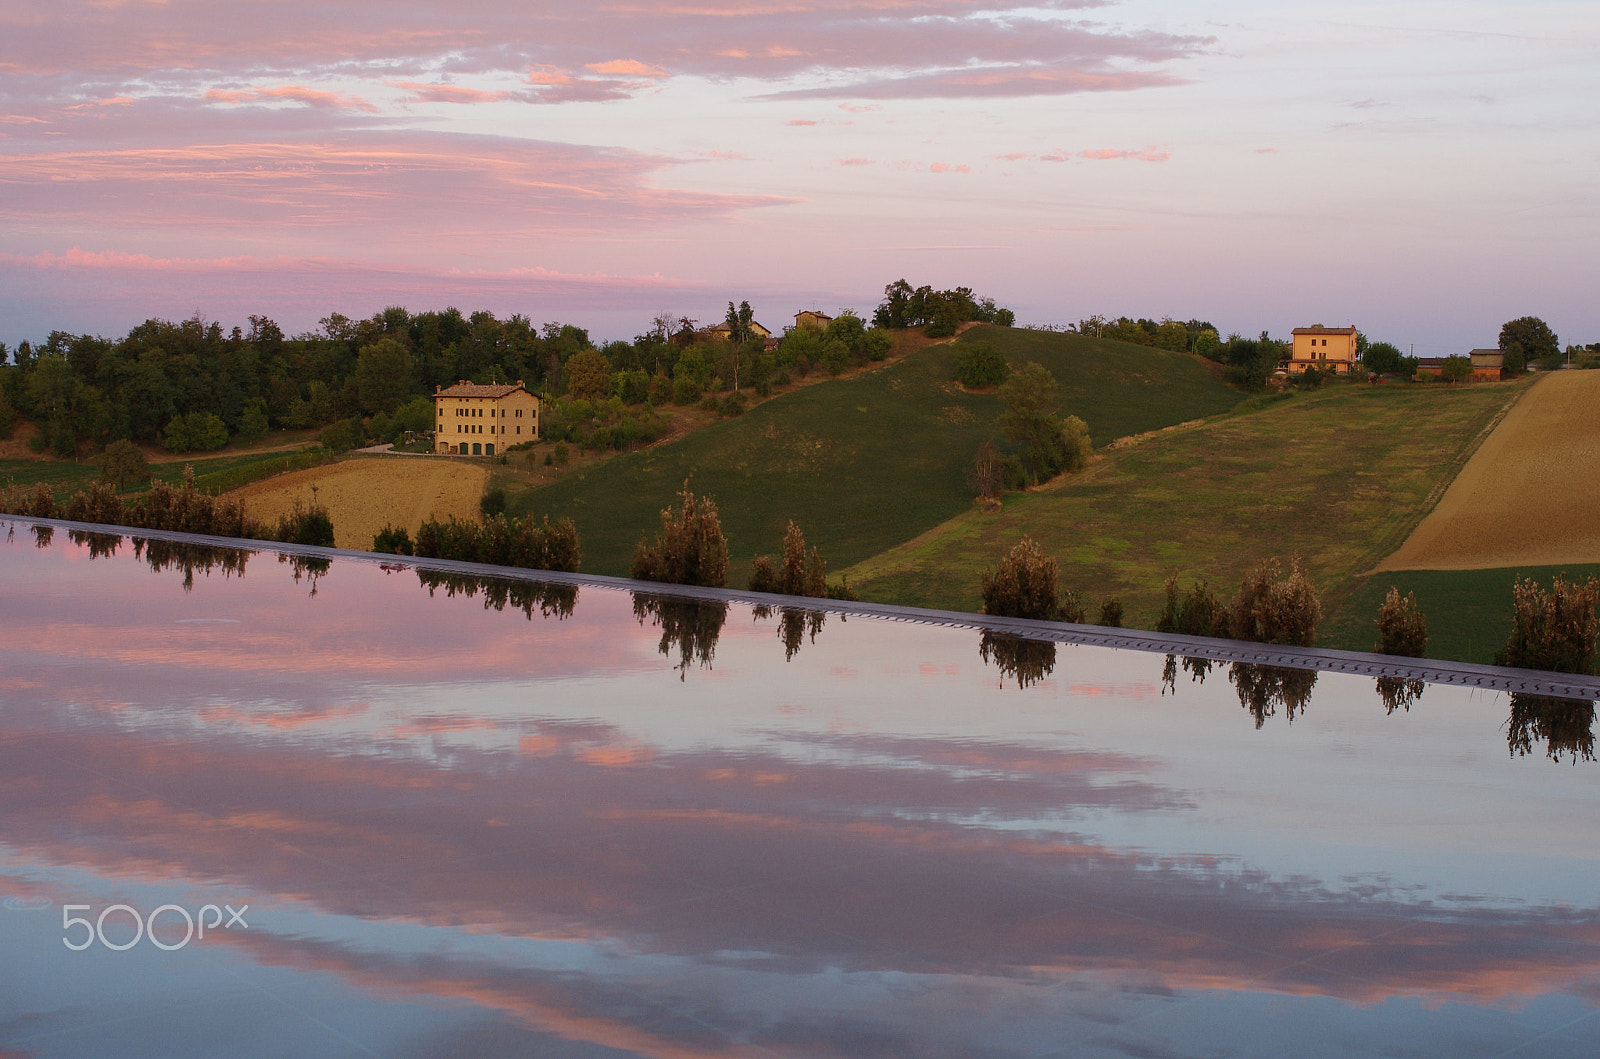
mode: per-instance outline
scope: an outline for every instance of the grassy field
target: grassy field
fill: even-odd
[[[1388,571],[1357,580],[1348,596],[1326,616],[1319,641],[1322,646],[1368,652],[1374,647],[1377,612],[1390,586],[1397,587],[1401,593],[1414,592],[1419,610],[1429,619],[1429,657],[1490,664],[1511,633],[1513,616],[1511,588],[1514,581],[1526,575],[1548,587],[1556,574],[1564,574],[1568,580],[1600,576],[1600,564],[1552,566],[1478,570]]]
[[[1343,383],[1273,401],[1105,454],[1085,471],[1045,490],[1008,496],[1000,513],[967,510],[920,538],[852,568],[851,581],[867,599],[966,610],[980,607],[980,578],[1017,539],[1030,534],[1061,562],[1062,581],[1093,605],[1111,595],[1123,600],[1128,625],[1152,629],[1161,608],[1165,578],[1206,579],[1223,595],[1231,596],[1248,568],[1263,557],[1302,555],[1329,611],[1339,610],[1376,563],[1402,543],[1466,461],[1489,425],[1526,387],[1522,384],[1457,387],[1380,387]]]
[[[684,484],[717,500],[732,554],[729,584],[742,584],[754,554],[778,552],[786,521],[794,517],[834,569],[877,555],[971,508],[974,498],[965,476],[982,441],[997,434],[1001,401],[992,393],[965,393],[954,382],[955,347],[939,344],[871,373],[801,389],[669,444],[629,454],[511,498],[512,513],[573,517],[580,531],[585,572],[626,575],[639,535],[656,530],[658,513]],[[1227,411],[1243,396],[1218,380],[1205,364],[1190,356],[1084,337],[985,326],[968,331],[960,342],[991,341],[1018,367],[1030,360],[1046,365],[1060,382],[1063,410],[1086,419],[1097,443]]]
[[[90,460],[75,461],[0,459],[0,484],[14,483],[31,487],[41,482],[49,484],[58,501],[66,500],[76,491],[87,488],[99,479],[100,469],[98,464]],[[212,457],[150,463],[150,470],[154,479],[174,484],[182,481],[185,466],[193,466],[198,477],[225,471],[234,471],[267,461],[282,459],[285,453],[275,450],[235,453]]]

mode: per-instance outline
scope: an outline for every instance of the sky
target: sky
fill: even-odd
[[[38,340],[51,330],[119,334],[148,317],[217,319],[228,327],[265,314],[295,334],[333,312],[362,317],[386,307],[481,309],[585,326],[596,339],[632,338],[663,311],[711,322],[741,298],[775,331],[802,308],[871,310],[894,279],[991,295],[1026,324],[1068,324],[1093,314],[1210,319],[1225,333],[1350,324],[1425,356],[1493,345],[1503,321],[1536,314],[1566,342],[1600,342],[1600,6],[1589,0],[1394,2],[878,0],[278,0],[226,6],[200,0],[0,0],[0,341]]]

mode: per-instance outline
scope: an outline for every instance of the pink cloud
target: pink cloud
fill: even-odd
[[[363,98],[324,91],[301,85],[281,85],[271,88],[252,88],[236,91],[213,89],[206,92],[203,97],[206,101],[238,105],[283,100],[315,107],[326,107],[374,112],[378,109]]]
[[[818,121],[807,119],[792,119],[787,122],[787,126],[804,127],[809,127],[819,125]]]
[[[481,90],[446,84],[435,84],[405,81],[390,81],[389,85],[414,93],[408,102],[431,102],[468,104],[500,101],[510,97],[510,92]]]
[[[1279,149],[1270,147],[1265,148],[1260,148],[1254,149],[1254,153],[1261,154],[1275,154],[1279,153]]]
[[[1072,156],[1069,151],[1059,150],[1051,153],[1038,156],[1040,161],[1051,162],[1069,162]]]
[[[959,173],[970,173],[970,168],[966,165],[958,165],[941,162],[936,162],[929,165],[928,170],[933,173],[944,173],[948,172]]]
[[[1095,160],[1137,160],[1160,163],[1170,160],[1170,152],[1153,147],[1148,147],[1140,150],[1104,149],[1087,150],[1080,152],[1080,157]]]
[[[838,104],[838,109],[854,113],[872,112],[882,110],[881,105],[857,105],[845,103]]]
[[[595,73],[609,75],[654,78],[658,79],[670,76],[665,70],[634,60],[612,60],[607,62],[586,64],[585,68]]]
[[[39,124],[48,124],[49,122],[45,119],[22,115],[11,115],[0,115],[0,124],[18,125]]]
[[[852,157],[839,160],[838,164],[845,167],[864,166],[872,164],[870,160],[862,157]]]
[[[1028,156],[1024,153],[1020,152],[1012,152],[993,156],[998,160],[1011,161],[1015,161],[1022,160]]]
[[[222,18],[207,0],[164,0],[159,4],[58,0],[44,15],[9,25],[0,46],[0,68],[19,75],[70,76],[85,84],[121,77],[192,83],[198,96],[222,70],[235,77],[311,79],[318,72],[420,80],[443,65],[456,72],[520,71],[531,65],[585,70],[603,77],[656,81],[682,73],[711,78],[750,78],[779,83],[802,74],[826,74],[833,85],[814,94],[841,97],[1058,94],[1065,91],[1124,90],[1171,82],[1159,75],[1134,76],[1119,65],[1165,63],[1208,48],[1209,38],[1124,29],[1107,24],[1036,17],[1029,2],[1002,0],[977,14],[968,0],[812,0],[796,5],[754,5],[745,0],[708,0],[687,4],[641,0],[602,0],[601,5],[555,0],[532,9],[514,0],[481,0],[472,4],[425,0],[388,10],[380,28],[372,24],[368,5],[347,0],[291,0],[239,7]],[[544,93],[541,103],[594,99],[593,85],[577,93]],[[1057,0],[1052,9],[1099,7],[1099,0]]]

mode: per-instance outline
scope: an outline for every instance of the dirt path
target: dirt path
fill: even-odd
[[[1458,570],[1600,562],[1600,371],[1559,371],[1543,378],[1523,397],[1477,451],[1437,505],[1400,548],[1375,570]]]
[[[240,488],[233,494],[244,498],[248,512],[254,517],[271,520],[290,510],[296,498],[309,505],[313,497],[329,510],[338,547],[370,549],[374,535],[389,524],[406,529],[414,536],[425,518],[475,518],[488,475],[487,468],[463,461],[444,459],[405,459],[379,457],[352,459],[326,466],[286,474]]]

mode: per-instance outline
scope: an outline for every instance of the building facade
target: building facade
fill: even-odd
[[[520,380],[515,384],[474,384],[463,380],[447,388],[436,387],[434,398],[435,453],[464,455],[495,455],[516,444],[540,438],[540,400],[528,391]]]
[[[1357,359],[1357,329],[1353,326],[1341,328],[1328,328],[1319,324],[1308,328],[1298,328],[1293,331],[1291,355],[1287,369],[1290,374],[1302,373],[1313,366],[1322,372],[1331,369],[1340,374],[1350,374]]]
[[[816,310],[803,310],[795,314],[795,328],[810,328],[823,331],[831,322],[833,317]]]

